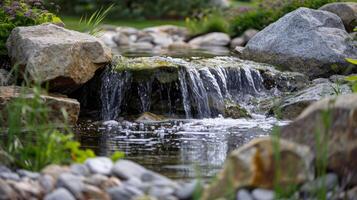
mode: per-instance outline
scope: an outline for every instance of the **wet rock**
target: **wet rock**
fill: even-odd
[[[77,122],[79,114],[80,109],[80,105],[77,100],[68,98],[64,96],[55,95],[51,94],[45,94],[45,93],[40,96],[44,102],[51,110],[49,113],[49,117],[53,122],[57,122],[64,123],[65,119],[62,113],[62,109],[66,110],[67,116],[68,124],[73,125]],[[0,86],[0,111],[4,110],[7,104],[17,98],[22,97],[26,99],[33,98],[34,95],[32,89],[28,88],[22,88],[18,86]]]
[[[236,200],[254,200],[252,196],[248,190],[244,189],[240,189],[239,191],[238,189]]]
[[[42,25],[23,27],[17,27],[13,29],[7,41],[7,46],[9,55],[13,61],[18,63],[26,69],[32,80],[36,80],[42,83],[49,82],[49,89],[61,93],[70,93],[89,80],[94,76],[95,71],[106,64],[111,61],[111,50],[103,44],[101,40],[87,34],[69,30],[63,28],[52,24],[44,24]]]
[[[44,197],[44,200],[75,200],[75,197],[67,190],[63,188],[59,188],[55,190],[49,194]]]
[[[17,194],[11,187],[7,182],[1,179],[0,180],[0,199],[3,200],[13,200],[17,199]]]
[[[15,80],[14,82],[14,78],[12,74],[9,73],[11,72],[6,71],[8,70],[2,69],[0,67],[0,86],[6,86],[14,84]]]
[[[353,30],[357,25],[357,3],[355,2],[340,2],[336,3],[330,3],[325,5],[318,9],[321,10],[322,10],[334,13],[335,14],[341,18],[344,24],[346,29],[348,32],[352,32]]]
[[[322,76],[326,77],[333,74],[340,73],[346,73],[350,64],[346,62],[345,58],[352,57],[357,54],[357,49],[354,45],[351,37],[346,31],[340,18],[334,14],[329,12],[314,10],[306,8],[299,8],[283,17],[260,32],[250,40],[243,51],[242,58],[276,65],[284,69],[303,73],[313,78]]]
[[[84,176],[85,177],[90,175],[90,169],[86,166],[88,165],[82,164],[72,164],[70,167],[71,174],[72,173],[76,175]]]
[[[293,122],[286,126],[282,127],[280,132],[282,138],[302,144],[307,145],[316,153],[317,150],[321,151],[325,147],[329,148],[327,152],[328,165],[328,169],[338,174],[345,182],[353,185],[357,183],[357,161],[355,156],[353,156],[357,151],[357,136],[356,132],[357,128],[357,94],[348,94],[321,100],[311,105]],[[316,139],[320,137],[320,141]]]
[[[307,87],[307,88],[292,95],[285,97],[282,101],[279,107],[274,111],[276,115],[280,118],[285,119],[294,119],[303,112],[303,110],[313,103],[321,99],[342,94],[348,94],[352,92],[349,85],[340,85],[329,82],[327,79],[325,80],[320,79],[320,81],[315,81],[313,85]]]
[[[253,196],[255,200],[274,200],[274,192],[270,190],[260,189],[255,189],[254,191],[253,189],[252,196]]]
[[[89,168],[92,173],[98,174],[109,175],[111,172],[113,165],[113,163],[109,158],[105,157],[97,157],[95,158],[90,158],[86,160],[85,165]]]
[[[133,199],[140,196],[144,195],[144,193],[136,188],[131,186],[127,186],[123,185],[123,186],[114,187],[107,190],[107,191],[111,198],[113,200]]]
[[[72,193],[75,197],[79,199],[83,198],[83,194],[82,193],[84,189],[84,184],[81,177],[72,174],[66,173],[59,175],[56,186],[57,188],[61,188],[61,187],[65,188]]]
[[[224,117],[229,118],[235,119],[244,118],[251,118],[251,116],[248,111],[244,108],[237,104],[236,104],[229,103],[225,105]]]
[[[256,139],[236,150],[232,152],[225,162],[223,169],[218,175],[216,180],[208,187],[204,190],[202,199],[206,200],[222,198],[230,192],[242,187],[254,187],[271,189],[277,184],[282,187],[289,185],[300,184],[313,179],[314,178],[313,163],[314,156],[308,147],[289,142],[285,140],[276,141],[270,138],[262,138],[260,139]],[[276,175],[279,169],[279,179],[274,181]],[[280,158],[278,164],[275,155],[279,155]],[[277,152],[275,146],[280,146]]]
[[[141,122],[151,122],[162,121],[166,119],[164,116],[154,114],[149,112],[146,112],[142,114],[141,113],[140,117],[139,117],[134,121]]]
[[[319,190],[324,189],[328,191],[335,189],[339,185],[338,181],[338,177],[336,174],[330,173],[322,177],[318,177],[318,178],[310,182],[305,183],[300,189],[300,193],[303,193],[303,196],[308,195],[313,195],[317,193],[318,191]]]
[[[215,33],[208,33],[208,34],[197,37],[189,41],[189,44],[193,46],[199,46],[197,47],[204,46],[227,46],[230,42],[230,38],[228,34],[217,32],[213,32]]]

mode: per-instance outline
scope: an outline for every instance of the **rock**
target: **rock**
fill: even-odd
[[[248,111],[244,108],[237,104],[227,103],[225,106],[224,117],[229,118],[235,119],[244,118],[251,118],[251,116]]]
[[[65,188],[69,191],[78,199],[84,198],[82,193],[84,190],[84,184],[81,177],[68,173],[64,173],[59,175],[56,186],[57,188],[61,188],[61,187]]]
[[[11,187],[7,182],[1,179],[0,180],[0,200],[13,200],[18,199],[17,194]]]
[[[143,195],[145,194],[136,188],[131,186],[127,186],[123,185],[125,186],[120,186],[111,188],[107,190],[107,191],[110,196],[112,200],[116,200],[133,199],[136,197],[138,197]]]
[[[55,188],[55,179],[51,176],[47,174],[42,175],[39,179],[39,183],[43,189],[45,193],[49,193],[51,191]]]
[[[249,42],[249,40],[251,40],[259,31],[255,29],[249,29],[245,31],[242,36],[244,38],[245,44]]]
[[[122,33],[116,33],[116,35],[114,35],[113,40],[116,44],[118,46],[127,46],[131,44],[132,43],[134,43],[130,41],[129,36]]]
[[[118,34],[114,31],[107,31],[103,33],[98,37],[102,42],[103,40],[103,43],[109,47],[113,47],[112,48],[117,46],[116,42],[114,41],[114,37]]]
[[[8,49],[8,53],[12,60],[20,65],[25,67],[25,70],[29,72],[30,79],[38,81],[42,83],[49,82],[49,89],[53,91],[64,93],[68,93],[72,92],[80,86],[90,80],[94,75],[96,71],[106,63],[110,62],[112,57],[110,48],[106,47],[101,40],[87,34],[69,30],[63,28],[52,24],[42,24],[42,25],[23,27],[17,27],[13,29],[7,41],[6,45]]]
[[[204,46],[227,46],[230,42],[230,38],[228,34],[217,32],[212,32],[214,33],[209,33],[195,38],[189,41],[189,43],[190,45],[199,47]]]
[[[254,200],[252,196],[248,190],[244,189],[240,189],[239,191],[238,189],[236,200]]]
[[[255,189],[254,191],[253,189],[252,196],[253,196],[255,200],[274,200],[274,192],[270,190],[260,189]]]
[[[314,195],[319,190],[324,189],[328,191],[332,190],[337,187],[338,187],[339,183],[338,182],[338,177],[337,175],[333,173],[330,173],[322,177],[318,177],[318,178],[310,182],[305,183],[300,189],[300,192],[304,194],[310,195]]]
[[[176,36],[180,38],[182,38],[182,40],[184,40],[189,37],[189,32],[186,27],[182,27],[171,25],[160,25],[162,26],[157,26],[144,29],[142,30],[145,32],[160,32],[165,33],[173,37]]]
[[[93,185],[99,187],[101,187],[104,183],[108,181],[109,178],[107,176],[100,174],[94,174],[90,176],[85,178],[84,181],[87,184]]]
[[[108,194],[100,189],[94,186],[90,185],[85,185],[83,191],[84,200],[85,199],[91,199],[96,200],[94,199],[103,200],[110,200],[110,198]]]
[[[255,187],[271,189],[277,184],[282,187],[289,185],[297,185],[313,179],[314,178],[313,163],[314,156],[308,147],[289,142],[285,140],[280,140],[279,143],[270,138],[261,138],[254,140],[240,148],[232,152],[225,162],[223,169],[218,175],[215,181],[204,190],[202,199],[207,200],[221,198],[225,197],[225,195],[242,187]],[[279,162],[277,164],[276,155],[280,156]],[[279,146],[278,152],[274,153],[276,146]],[[275,179],[279,174],[279,178]]]
[[[292,95],[285,97],[282,101],[279,107],[274,111],[277,116],[282,119],[290,119],[290,120],[294,119],[301,114],[303,110],[313,103],[321,99],[342,94],[348,94],[352,92],[349,85],[340,85],[332,83],[327,80],[319,83],[315,81],[316,84],[307,87],[307,88]]]
[[[63,188],[59,188],[55,190],[49,194],[44,197],[44,200],[75,200],[75,197],[67,190]]]
[[[233,38],[231,42],[231,48],[233,49],[237,47],[243,47],[246,43],[243,37],[235,37],[237,38]]]
[[[84,176],[85,177],[90,175],[90,169],[84,164],[72,164],[70,167],[71,174],[72,173],[76,175]]]
[[[185,42],[181,41],[178,41],[174,42],[168,46],[168,49],[173,49],[171,50],[180,49],[191,49],[192,47],[191,45]]]
[[[40,176],[40,174],[36,172],[33,172],[25,170],[17,170],[17,172],[22,178],[25,177],[35,180],[37,180]]]
[[[85,163],[88,168],[89,168],[92,173],[98,174],[109,175],[111,172],[113,165],[113,163],[109,158],[105,157],[98,157],[94,158],[91,158],[87,159]]]
[[[11,173],[12,171],[7,167],[3,165],[0,165],[0,173],[6,172],[7,173]]]
[[[196,191],[201,187],[203,187],[199,181],[197,180],[195,180],[185,184],[177,190],[175,191],[175,195],[178,199],[182,200],[186,200],[193,199]]]
[[[166,119],[164,116],[154,114],[149,112],[146,112],[142,114],[134,121],[141,122],[151,122],[162,121]]]
[[[103,189],[105,189],[113,187],[120,186],[122,184],[120,180],[118,178],[114,177],[110,177],[108,180],[103,183],[100,187]]]
[[[13,75],[8,72],[7,70],[3,69],[0,68],[0,86],[6,86],[14,84],[15,82]]]
[[[172,195],[173,193],[174,195],[175,189],[171,187],[161,186],[162,187],[154,186],[149,189],[148,193],[150,196],[157,197],[159,199],[165,199],[167,197]]]
[[[12,182],[10,183],[11,185],[22,199],[39,199],[42,194],[42,188],[41,188],[39,183],[38,182],[30,181],[23,181],[19,182]]]
[[[0,179],[9,180],[19,181],[20,180],[20,176],[18,174],[11,172],[3,172],[1,173],[0,174]]]
[[[152,49],[154,48],[154,45],[152,43],[146,42],[140,42],[136,43],[132,43],[128,45],[132,48],[141,50]]]
[[[325,5],[318,9],[321,10],[322,10],[334,13],[335,14],[341,18],[344,24],[346,29],[348,32],[352,32],[353,30],[357,25],[357,3],[355,2],[340,2],[336,3],[330,3]]]
[[[342,182],[353,185],[357,184],[357,161],[354,155],[357,151],[357,136],[356,132],[357,128],[357,94],[349,94],[323,99],[311,105],[293,122],[281,128],[280,133],[282,138],[301,144],[307,145],[312,149],[314,153],[323,151],[324,147],[328,148],[327,155],[328,169],[336,173],[343,179]],[[321,141],[317,141],[316,137],[321,139]]]
[[[173,43],[173,41],[170,35],[167,34],[162,32],[151,32],[149,33],[153,39],[153,44],[156,46],[167,47]]]
[[[257,34],[249,41],[244,50],[241,57],[243,58],[275,65],[283,69],[303,73],[307,75],[311,78],[320,77],[327,77],[330,75],[338,73],[346,73],[350,64],[346,62],[345,58],[354,57],[357,53],[357,47],[355,47],[351,37],[346,31],[340,18],[334,14],[329,12],[314,10],[306,8],[300,8],[286,15]]]
[[[63,109],[66,111],[67,115],[68,124],[73,125],[77,122],[79,114],[80,109],[80,105],[77,100],[68,98],[64,96],[55,95],[51,94],[47,94],[43,93],[40,97],[49,108],[51,109],[49,113],[49,118],[54,122],[64,123],[65,119],[61,109]],[[26,99],[33,98],[34,95],[32,89],[28,88],[24,88],[17,86],[2,86],[0,89],[0,111],[4,111],[4,110],[8,104],[17,98],[22,97]]]
[[[357,200],[357,186],[351,189],[347,192],[347,199],[350,200]],[[346,198],[346,196],[345,196],[341,198]]]

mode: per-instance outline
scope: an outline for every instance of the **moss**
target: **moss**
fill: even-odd
[[[247,110],[240,106],[241,105],[231,103],[227,103],[225,107],[225,117],[229,117],[234,119],[243,118],[251,118],[251,116]]]

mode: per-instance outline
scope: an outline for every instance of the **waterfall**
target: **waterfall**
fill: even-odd
[[[131,83],[131,73],[127,71],[119,72],[115,72],[109,67],[103,72],[102,77],[101,97],[102,107],[102,120],[109,120],[118,118],[121,111],[121,107],[125,97],[126,92],[130,89]]]
[[[117,73],[108,67],[102,74],[101,100],[102,104],[102,118],[105,120],[116,119],[125,111],[127,104],[131,104],[130,110],[137,109],[136,113],[149,112],[153,109],[157,112],[165,110],[165,113],[155,113],[158,114],[180,114],[174,111],[178,111],[187,118],[204,118],[215,117],[225,112],[225,104],[226,100],[233,102],[241,102],[244,95],[259,96],[265,92],[264,81],[259,71],[248,64],[240,65],[235,65],[234,61],[229,65],[222,65],[218,62],[213,66],[204,66],[204,63],[196,63],[179,59],[174,59],[162,58],[166,62],[172,63],[178,68],[160,69],[155,68],[149,70],[156,70],[147,77],[136,80],[134,75],[139,71],[131,71],[130,67],[126,70]],[[159,72],[167,73],[167,70],[175,74],[169,76],[174,78],[164,79],[164,82],[160,82],[158,77],[163,77]],[[159,111],[157,109],[158,105],[162,105]]]

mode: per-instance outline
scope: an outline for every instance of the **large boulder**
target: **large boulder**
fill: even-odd
[[[343,183],[348,183],[353,185],[357,185],[357,160],[356,156],[357,152],[357,94],[349,94],[325,99],[317,102],[308,107],[295,121],[281,129],[281,137],[285,139],[309,146],[316,153],[320,154],[318,157],[322,158],[321,153],[327,150],[326,158],[328,162],[328,169],[334,171],[341,176]]]
[[[47,94],[41,94],[40,97],[44,102],[50,109],[49,114],[49,118],[54,122],[58,122],[62,123],[65,119],[62,113],[62,109],[64,109],[68,116],[67,120],[70,125],[74,125],[78,119],[80,109],[80,105],[77,100],[68,98],[64,96],[53,95]],[[31,89],[23,88],[16,86],[2,86],[0,89],[0,113],[5,114],[4,117],[7,115],[3,112],[8,104],[17,98],[21,98],[30,99],[34,97],[33,91]]]
[[[327,4],[323,6],[320,8],[318,9],[331,12],[339,16],[342,20],[344,24],[346,29],[348,32],[352,32],[353,30],[357,25],[357,3],[355,2],[336,2],[338,3],[333,3]]]
[[[297,185],[314,178],[313,163],[313,155],[309,148],[303,145],[300,145],[283,140],[275,140],[271,138],[260,138],[252,141],[239,149],[232,152],[225,163],[223,169],[218,175],[216,180],[208,187],[204,191],[202,199],[205,200],[212,200],[222,198],[227,195],[235,193],[240,187],[255,187],[271,189],[277,184],[282,187],[290,185]],[[276,158],[280,156],[280,160]]]
[[[107,47],[98,39],[90,35],[69,30],[63,28],[52,24],[41,25],[25,27],[18,27],[13,30],[7,41],[8,52],[13,62],[25,68],[32,80],[36,80],[42,83],[48,82],[50,90],[63,93],[70,93],[92,78],[98,68],[111,61],[111,50]]]
[[[346,84],[345,85],[341,85],[329,82],[327,79],[326,82],[318,83],[312,85],[294,94],[288,96],[284,98],[278,108],[274,108],[274,112],[279,118],[292,120],[299,116],[303,111],[306,108],[310,105],[319,100],[326,97],[334,96],[342,94],[347,94],[352,93],[350,86]]]
[[[347,73],[349,64],[346,62],[345,58],[357,56],[357,47],[355,46],[351,36],[347,33],[341,19],[336,15],[330,12],[316,10],[305,8],[300,8],[282,17],[276,22],[270,25],[253,37],[248,43],[242,53],[242,57],[246,59],[250,59],[255,61],[268,63],[276,65],[284,69],[303,73],[311,77],[328,76],[337,73]]]

